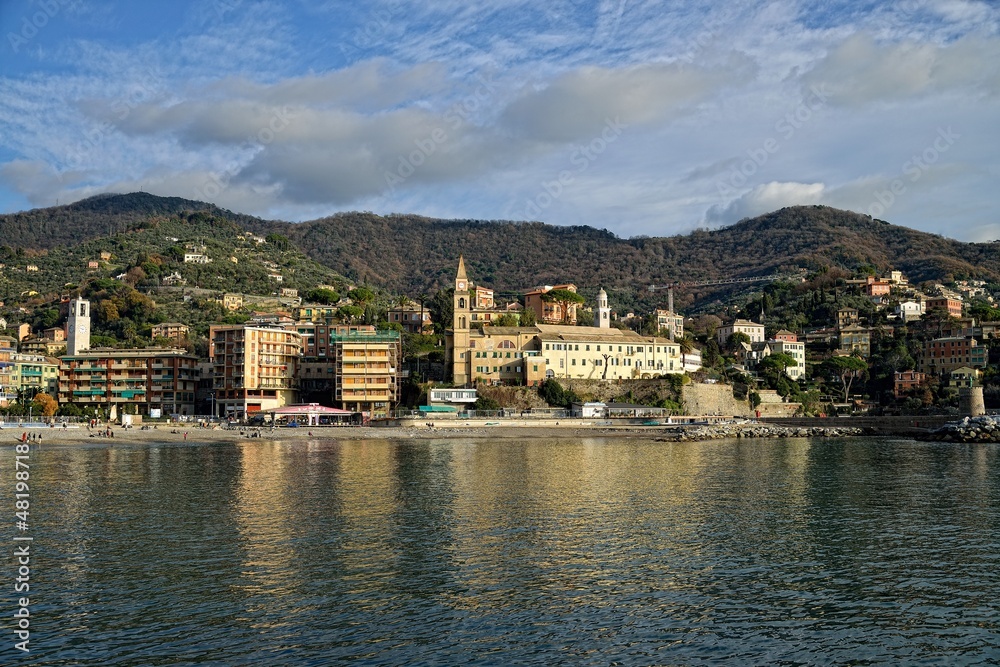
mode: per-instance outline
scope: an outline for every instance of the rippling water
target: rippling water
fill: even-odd
[[[1000,464],[997,447],[857,439],[674,443],[597,439],[567,442],[245,442],[224,444],[55,448],[32,454],[32,653],[16,652],[9,619],[0,642],[0,663],[62,665],[262,664],[266,665],[403,664],[675,665],[996,664],[1000,661],[1000,543]],[[2,498],[12,499],[12,451],[0,452]],[[12,585],[5,584],[4,619],[14,608]],[[13,582],[13,561],[7,558],[7,580]]]

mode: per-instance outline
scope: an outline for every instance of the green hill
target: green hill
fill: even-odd
[[[377,216],[371,213],[346,213],[303,223],[270,221],[230,212],[202,202],[134,193],[95,197],[68,205],[0,216],[5,255],[26,257],[89,240],[118,238],[115,234],[139,232],[177,217],[190,221],[192,212],[205,216],[226,234],[202,230],[202,236],[225,245],[240,230],[283,235],[305,257],[350,280],[409,295],[429,294],[450,284],[459,254],[464,254],[473,279],[501,291],[519,292],[540,284],[576,283],[586,295],[604,286],[622,304],[638,303],[647,285],[741,277],[832,266],[853,270],[861,266],[902,269],[914,281],[972,277],[996,281],[1000,278],[1000,246],[996,243],[970,244],[894,225],[862,215],[822,206],[791,207],[716,230],[700,230],[683,236],[619,238],[606,230],[503,221],[439,220],[412,215]],[[207,269],[187,269],[197,280],[218,289],[236,289],[240,284],[260,288],[261,278],[241,276],[239,270],[220,273]],[[699,299],[712,298],[712,290],[702,290]],[[82,279],[79,270],[63,282]],[[53,290],[58,279],[45,286]]]

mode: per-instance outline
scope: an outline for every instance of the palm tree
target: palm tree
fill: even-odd
[[[685,333],[677,342],[680,348],[682,360],[682,371],[686,366],[686,354],[691,352],[694,348],[694,337],[688,332]]]

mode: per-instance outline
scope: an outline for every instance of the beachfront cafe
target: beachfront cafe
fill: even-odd
[[[315,403],[295,404],[260,411],[256,414],[264,417],[265,421],[271,421],[277,425],[294,423],[300,426],[310,426],[333,425],[337,426],[362,424],[363,418],[363,413],[323,406]]]

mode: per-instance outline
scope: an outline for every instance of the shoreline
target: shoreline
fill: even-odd
[[[556,439],[598,437],[644,438],[661,442],[687,442],[734,438],[855,437],[880,434],[846,424],[827,427],[785,426],[761,423],[699,425],[695,426],[582,423],[537,424],[507,420],[504,424],[467,422],[429,425],[340,427],[254,428],[237,429],[182,427],[178,425],[157,425],[157,429],[145,430],[138,428],[112,428],[113,438],[97,436],[99,429],[88,430],[85,426],[60,428],[6,426],[0,430],[0,442],[9,445],[20,443],[21,433],[40,436],[40,443],[29,439],[29,444],[53,445],[136,444],[204,443],[265,440],[275,442],[290,442],[321,439],[358,440],[527,439]]]

